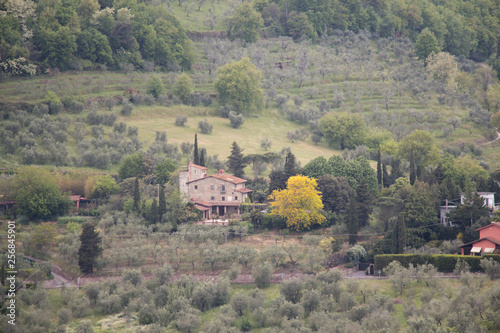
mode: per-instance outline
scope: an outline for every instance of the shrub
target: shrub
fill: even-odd
[[[121,110],[121,114],[124,116],[128,116],[132,113],[133,107],[130,103],[124,103]]]
[[[269,286],[271,281],[273,272],[273,268],[271,264],[267,262],[263,262],[265,263],[258,264],[253,267],[252,268],[252,275],[258,288],[264,288],[268,286]]]
[[[87,219],[83,217],[76,216],[73,216],[69,217],[59,217],[57,221],[57,223],[60,227],[61,226],[68,224],[70,222],[78,223],[81,224],[87,221]]]
[[[426,254],[389,254],[385,255],[375,255],[375,270],[383,270],[391,261],[398,261],[403,266],[408,268],[411,263],[415,266],[427,263],[432,264],[437,268],[439,272],[453,272],[459,259],[465,262],[469,265],[472,272],[482,271],[480,261],[485,258],[492,258],[495,262],[500,262],[500,255],[485,255],[484,257],[474,256],[450,255],[436,254],[438,255]]]
[[[188,117],[187,116],[183,116],[179,115],[180,116],[176,116],[175,123],[176,126],[185,126],[186,122],[188,121]]]
[[[213,125],[212,125],[205,119],[204,121],[200,121],[198,124],[199,129],[200,129],[203,134],[211,134],[213,129]]]
[[[302,283],[303,282],[298,279],[294,279],[290,280],[284,281],[280,284],[280,292],[281,294],[286,300],[291,302],[295,304],[299,303],[302,298]]]
[[[202,101],[202,97],[200,93],[198,92],[194,92],[190,94],[188,98],[188,103],[192,106],[198,106]]]
[[[140,269],[135,270],[131,269],[132,270],[125,270],[122,274],[122,280],[125,282],[130,282],[132,285],[137,286],[141,284],[142,280],[142,273]]]
[[[233,111],[229,113],[229,117],[230,121],[232,127],[236,129],[240,127],[244,123],[244,119],[242,114],[237,115],[234,111]]]
[[[480,265],[483,270],[488,276],[491,280],[495,279],[500,277],[500,263],[496,261],[495,261],[491,258],[485,258],[480,261]]]
[[[224,105],[219,108],[219,112],[222,118],[228,118],[230,113],[235,110],[233,108],[233,107],[229,105]]]

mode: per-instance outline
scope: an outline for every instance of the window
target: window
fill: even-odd
[[[235,196],[235,201],[239,200],[238,199],[238,196]]]
[[[214,184],[213,186],[212,184],[210,187],[211,190],[214,190],[215,188]]]
[[[198,189],[198,186],[196,184],[194,188],[197,189]]]
[[[223,201],[225,201],[225,197],[223,195],[222,200]]]
[[[221,190],[223,192],[225,192],[226,188],[225,190],[225,185],[222,185]]]
[[[215,197],[213,196],[211,196],[210,200],[213,201],[215,200]]]

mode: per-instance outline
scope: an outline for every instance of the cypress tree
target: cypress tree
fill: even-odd
[[[413,151],[411,151],[410,156],[410,161],[409,159],[410,165],[410,183],[412,186],[415,182],[417,177],[417,172],[415,164]]]
[[[395,254],[400,254],[404,253],[404,249],[406,246],[406,229],[404,217],[401,213],[397,218],[397,220],[393,230],[392,241],[392,252]]]
[[[246,166],[243,161],[243,152],[242,154],[243,149],[239,147],[239,145],[234,141],[232,144],[231,149],[231,153],[229,157],[228,158],[228,168],[231,173],[235,176],[240,178],[244,176],[244,167]]]
[[[135,212],[139,212],[139,206],[141,199],[139,186],[139,182],[138,177],[136,177],[134,185],[133,200],[133,211]]]
[[[383,176],[381,158],[381,153],[380,146],[377,153],[377,180],[379,188],[380,190],[383,186]]]
[[[80,270],[84,273],[92,273],[96,262],[97,257],[102,253],[101,242],[101,238],[98,233],[94,229],[94,225],[87,222],[82,225],[82,232],[80,236],[81,245],[78,252],[78,263]]]
[[[205,160],[206,158],[206,148],[201,148],[200,151],[199,164],[200,166],[204,166],[205,168],[206,164]]]
[[[392,178],[389,174],[387,170],[387,168],[386,164],[384,164],[382,165],[383,175],[382,179],[383,181],[383,187],[390,187],[392,184]]]
[[[352,245],[356,244],[358,236],[357,237],[358,231],[358,215],[357,208],[356,195],[354,190],[351,190],[350,195],[349,206],[347,220],[347,226],[349,237],[349,244]]]
[[[150,211],[150,214],[149,221],[153,224],[157,223],[158,221],[159,210],[158,205],[156,198],[154,198],[152,203]]]
[[[194,157],[193,158],[193,163],[197,165],[199,165],[200,161],[199,154],[198,145],[197,134],[195,133],[194,145],[193,152]]]
[[[160,222],[164,214],[167,212],[166,201],[165,191],[164,188],[160,188],[159,198],[158,209],[159,221],[157,222]]]
[[[357,210],[358,216],[358,227],[361,228],[367,225],[369,220],[369,216],[372,210],[371,201],[372,203],[372,197],[367,184],[363,178],[361,182],[356,189]]]

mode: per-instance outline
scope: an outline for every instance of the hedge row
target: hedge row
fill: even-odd
[[[468,263],[472,272],[479,272],[483,270],[480,265],[480,261],[485,258],[491,258],[500,263],[500,255],[496,254],[489,254],[481,256],[448,255],[444,254],[386,254],[382,255],[376,255],[374,258],[375,271],[382,270],[393,261],[399,261],[404,267],[408,267],[411,262],[414,266],[429,263],[434,265],[439,272],[453,272],[458,259],[462,259]]]
[[[70,222],[75,222],[81,224],[88,221],[88,219],[84,217],[76,216],[71,216],[67,217],[59,217],[57,223],[60,226],[66,225]]]

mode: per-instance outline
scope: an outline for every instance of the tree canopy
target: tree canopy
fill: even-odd
[[[231,105],[237,113],[241,113],[246,114],[262,110],[264,106],[263,97],[263,93],[260,87],[260,82],[262,75],[261,71],[257,69],[255,65],[251,63],[249,58],[243,58],[239,61],[233,61],[219,68],[217,78],[214,83],[214,85],[218,93],[218,97],[222,105]]]
[[[337,113],[330,113],[322,117],[319,122],[319,129],[327,141],[331,144],[339,144],[341,149],[349,148],[351,149],[363,143],[366,131],[365,127],[366,127],[363,117],[361,115],[344,112]]]
[[[68,196],[63,195],[53,175],[47,169],[36,167],[28,166],[17,169],[14,179],[15,197],[18,203],[17,212],[20,215],[24,215],[31,219],[45,219],[65,212],[71,206],[71,202]]]
[[[288,181],[286,190],[274,190],[268,199],[272,200],[270,204],[272,210],[272,214],[281,216],[286,219],[287,226],[294,229],[299,230],[309,229],[312,224],[321,224],[326,218],[319,212],[324,208],[321,199],[321,194],[317,189],[317,180],[301,175],[291,177]]]

